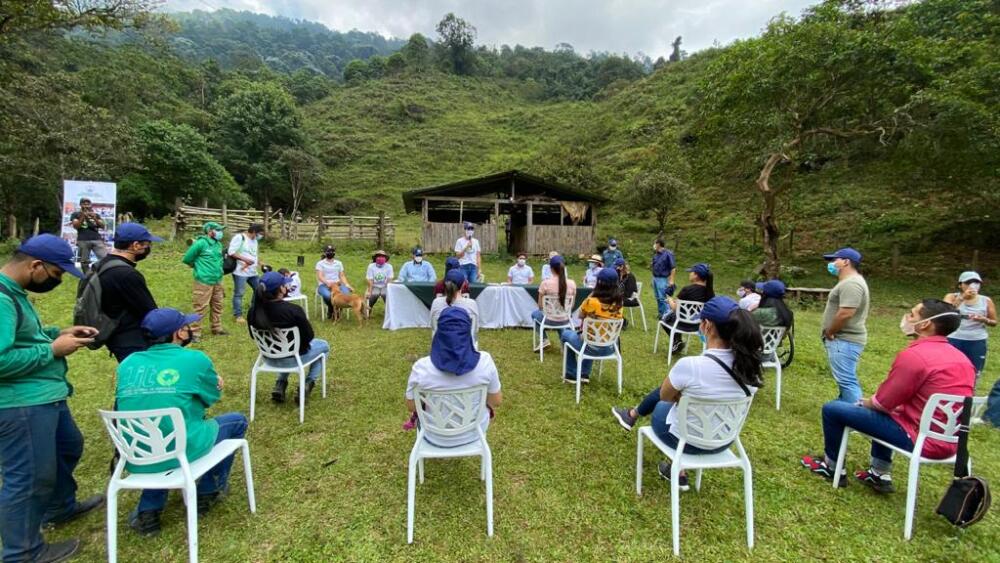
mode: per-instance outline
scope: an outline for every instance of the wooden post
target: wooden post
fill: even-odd
[[[263,223],[265,232],[269,231],[270,222],[271,208],[269,203],[265,206],[263,218]]]
[[[428,218],[429,206],[428,201],[425,197],[422,201],[422,218],[424,222],[428,222]]]
[[[180,224],[183,220],[182,208],[183,204],[181,197],[175,198],[174,207],[175,211],[172,231],[170,237],[171,241],[175,240],[180,229]]]
[[[527,204],[527,226],[528,232],[526,248],[524,249],[513,249],[515,253],[523,251],[529,254],[535,253],[535,234],[533,226],[533,203],[529,201]]]
[[[202,199],[201,203],[201,207],[206,208],[208,208],[208,198],[206,197]]]
[[[385,245],[385,210],[379,212],[378,222],[376,232],[377,244],[378,249],[384,249]]]
[[[349,220],[349,225],[348,240],[353,240],[354,238],[354,229],[355,217],[350,215]]]
[[[223,202],[222,205],[221,209],[222,217],[222,223],[223,225],[228,227],[228,211],[226,202]]]
[[[460,208],[459,223],[463,223],[464,205],[464,200],[460,200]]]
[[[40,227],[39,223],[39,219],[37,216],[34,221],[33,232],[33,236],[38,236]]]
[[[325,235],[325,223],[324,216],[321,215],[317,217],[317,240],[322,241]]]
[[[16,238],[17,232],[17,220],[16,216],[13,212],[7,213],[8,233],[8,238],[12,239]]]
[[[979,260],[979,250],[974,248],[972,258],[972,270],[978,270]]]
[[[892,250],[891,267],[891,272],[894,277],[898,274],[899,261],[900,257],[899,248],[897,245],[894,245]]]

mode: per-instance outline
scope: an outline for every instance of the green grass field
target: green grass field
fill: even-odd
[[[315,392],[300,426],[295,404],[274,405],[269,402],[270,377],[259,382],[257,413],[249,431],[258,507],[256,516],[247,511],[242,469],[235,465],[229,499],[199,522],[201,559],[214,562],[273,561],[480,561],[649,561],[671,557],[669,487],[655,475],[656,455],[647,447],[643,497],[634,491],[636,434],[626,434],[609,415],[610,406],[633,404],[667,375],[665,347],[657,357],[651,353],[653,334],[630,328],[623,337],[624,392],[617,396],[612,371],[585,387],[581,404],[575,405],[572,388],[560,381],[560,356],[553,351],[542,365],[531,352],[529,330],[483,331],[480,347],[493,354],[500,369],[505,401],[487,435],[494,453],[496,531],[493,538],[486,537],[484,497],[476,460],[427,461],[427,482],[417,489],[415,544],[405,544],[406,468],[415,433],[400,430],[407,416],[402,396],[411,363],[429,351],[429,330],[383,331],[381,303],[368,325],[319,323],[313,312],[317,335],[332,343],[327,399]],[[821,451],[820,406],[837,395],[818,337],[821,305],[797,306],[795,363],[785,371],[781,412],[775,412],[772,371],[756,399],[742,437],[754,467],[756,548],[746,548],[740,471],[706,472],[701,493],[684,492],[681,501],[681,554],[692,560],[1000,561],[1000,520],[995,513],[963,533],[933,512],[949,480],[949,466],[922,469],[913,541],[902,540],[906,463],[896,466],[897,494],[881,498],[857,483],[838,491],[798,466],[798,455]],[[77,474],[81,497],[104,490],[112,447],[95,411],[112,403],[115,362],[103,351],[78,353],[70,360],[70,378],[77,390],[70,403],[88,444]],[[867,396],[881,383],[895,355],[907,342],[896,327],[903,311],[921,297],[942,295],[950,285],[951,273],[903,285],[872,279],[874,311],[869,320],[870,342],[861,361],[861,382]],[[248,411],[248,375],[257,351],[243,328],[233,324],[228,303],[225,318],[230,336],[207,338],[196,346],[210,354],[226,383],[224,397],[212,412]],[[120,561],[184,561],[188,553],[181,496],[171,495],[162,535],[143,540],[125,526],[125,511],[133,509],[138,494],[125,492],[121,499],[119,553]],[[181,248],[163,243],[141,267],[160,305],[190,309],[190,272],[179,263]],[[78,536],[85,542],[80,561],[106,560],[103,512],[48,534],[50,540]],[[1000,433],[981,425],[973,429],[971,447],[976,473],[988,479],[1000,474]],[[72,283],[35,301],[44,321],[64,325],[71,321]],[[717,291],[732,293],[749,265],[718,256]],[[292,267],[298,248],[278,243],[278,250],[266,249],[265,263]],[[351,280],[359,288],[367,256],[360,251],[343,257]],[[849,471],[866,465],[868,448],[855,438],[847,460]],[[998,375],[994,358],[977,392],[984,395]],[[309,247],[303,277],[309,286],[318,249]],[[484,269],[497,281],[508,264],[492,260]],[[648,288],[643,296],[650,323],[656,308]],[[831,285],[832,278],[816,278],[801,283]],[[1000,336],[993,330],[992,349],[1000,350]],[[648,282],[648,270],[638,267],[637,278]],[[681,265],[697,257],[681,254]],[[431,258],[441,270],[443,256]],[[569,269],[578,278],[582,266]],[[398,269],[404,257],[392,259]]]

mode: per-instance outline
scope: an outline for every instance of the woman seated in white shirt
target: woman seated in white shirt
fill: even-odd
[[[740,283],[740,287],[736,290],[739,298],[739,308],[752,312],[759,306],[761,299],[761,295],[757,290],[757,284],[750,280],[745,280]]]
[[[436,327],[440,316],[446,308],[454,306],[465,310],[470,316],[473,326],[473,336],[478,331],[479,317],[478,305],[473,299],[463,296],[461,292],[466,281],[465,272],[460,268],[455,268],[446,272],[444,283],[444,295],[435,298],[430,309],[431,323],[432,327]]]
[[[405,394],[407,407],[411,413],[415,413],[414,391],[417,387],[431,391],[445,391],[469,388],[480,385],[487,385],[487,405],[491,411],[502,403],[501,385],[497,368],[490,353],[475,350],[471,336],[471,320],[466,311],[457,307],[448,307],[441,313],[438,323],[438,329],[433,338],[430,355],[417,360],[412,367]],[[432,445],[440,447],[458,447],[478,440],[478,433],[471,431],[457,436],[440,436],[427,432],[423,438]],[[484,434],[488,429],[491,413],[484,409],[480,425]]]
[[[639,417],[651,415],[651,426],[657,437],[670,447],[676,448],[680,438],[671,428],[676,421],[675,405],[682,394],[700,399],[737,399],[754,394],[762,384],[761,355],[763,343],[758,323],[730,297],[716,296],[706,302],[701,314],[700,330],[707,340],[705,351],[700,356],[686,357],[677,361],[660,387],[653,390],[634,408],[613,407],[611,411],[621,426],[630,431]],[[709,451],[685,443],[684,453],[693,455],[718,453],[728,448],[729,444]],[[670,462],[664,461],[659,464],[659,474],[667,480],[670,475]],[[681,471],[679,486],[680,490],[688,490],[687,475]]]

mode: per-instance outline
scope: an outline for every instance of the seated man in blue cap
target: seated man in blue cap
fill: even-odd
[[[183,414],[187,435],[186,452],[189,463],[208,454],[219,441],[244,437],[249,422],[243,414],[236,412],[226,413],[213,418],[205,418],[206,410],[220,400],[223,383],[210,358],[203,352],[184,348],[193,340],[191,325],[202,317],[197,314],[184,314],[174,308],[159,308],[148,313],[140,325],[151,346],[146,350],[131,354],[118,367],[116,397],[119,411],[133,411],[166,408],[179,408]],[[135,511],[129,517],[130,526],[143,536],[160,532],[160,514],[166,505],[168,490],[144,490]],[[225,493],[234,456],[229,456],[202,477],[197,486],[198,514],[205,514]],[[130,473],[156,473],[179,467],[176,460],[145,466],[125,466]],[[160,422],[163,432],[173,431],[169,419]]]
[[[420,247],[415,247],[412,252],[412,259],[403,264],[396,281],[404,283],[417,282],[428,283],[436,281],[436,273],[433,265],[424,260],[423,252]]]
[[[99,494],[77,502],[77,485],[73,473],[83,453],[83,438],[66,403],[73,390],[67,378],[67,357],[93,341],[96,331],[91,327],[75,326],[61,330],[55,327],[44,327],[28,295],[48,293],[60,285],[65,273],[81,279],[82,274],[74,265],[72,248],[67,242],[52,234],[41,234],[27,240],[17,247],[12,257],[0,270],[0,379],[0,468],[2,475],[0,494],[0,534],[4,561],[62,561],[72,556],[79,548],[80,539],[69,539],[55,543],[46,543],[41,532],[43,523],[58,526],[75,520],[103,503],[105,497]]]

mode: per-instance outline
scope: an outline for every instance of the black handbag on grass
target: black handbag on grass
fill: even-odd
[[[991,496],[988,484],[983,478],[969,475],[968,468],[968,435],[973,401],[971,397],[966,397],[960,419],[958,448],[954,472],[954,480],[947,490],[936,511],[957,527],[965,528],[981,520],[989,509],[991,502]]]

